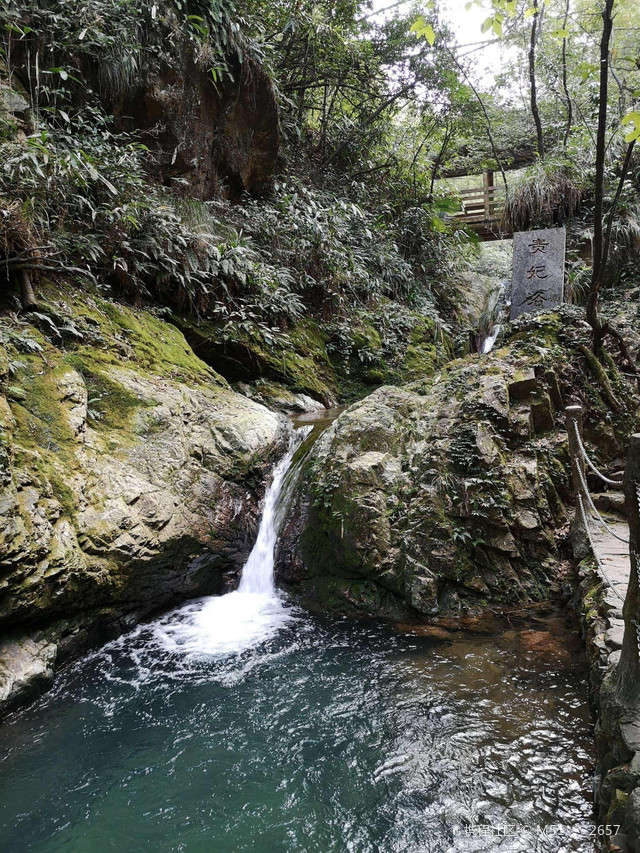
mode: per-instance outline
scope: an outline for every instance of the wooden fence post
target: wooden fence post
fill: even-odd
[[[494,173],[486,169],[483,173],[483,184],[484,206],[484,219],[491,219],[494,211],[493,197],[494,187]]]
[[[575,556],[582,559],[589,554],[589,541],[578,499],[581,498],[586,513],[586,500],[581,483],[581,479],[586,482],[586,466],[576,433],[576,427],[581,439],[583,434],[583,410],[581,406],[576,405],[566,407],[565,413],[572,473],[573,494],[575,505],[575,514],[571,524],[571,538]]]
[[[640,488],[640,432],[631,436],[624,479],[625,503],[629,527],[630,574],[628,588],[623,609],[625,629],[620,661],[616,672],[618,693],[626,706],[636,704],[640,698],[640,586],[638,574],[640,567],[640,502],[638,492]]]

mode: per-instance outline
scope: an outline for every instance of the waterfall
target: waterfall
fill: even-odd
[[[503,324],[498,323],[492,327],[490,333],[481,340],[481,344],[479,350],[481,354],[486,354],[491,351],[500,332]]]
[[[487,354],[492,350],[502,327],[501,316],[505,307],[505,296],[508,284],[508,280],[501,280],[498,286],[491,294],[487,304],[486,313],[488,320],[487,331],[483,334],[477,335],[477,350],[482,354]]]
[[[275,549],[283,500],[290,492],[285,488],[295,452],[313,427],[309,426],[295,430],[287,452],[274,468],[272,480],[266,492],[263,511],[255,544],[245,564],[238,589],[225,595],[208,597],[189,603],[154,623],[156,638],[164,648],[173,652],[179,651],[197,657],[225,654],[240,653],[271,638],[286,624],[295,618],[294,612],[275,587],[274,570]]]
[[[274,572],[274,555],[278,529],[276,512],[285,477],[289,469],[296,449],[299,443],[300,434],[304,435],[310,430],[302,428],[292,438],[288,451],[275,467],[272,481],[266,492],[263,512],[255,544],[243,569],[238,592],[245,594],[271,594],[275,591]]]

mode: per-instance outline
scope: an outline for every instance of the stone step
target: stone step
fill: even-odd
[[[609,647],[615,649],[621,649],[624,635],[624,622],[620,619],[614,619],[610,628],[606,633],[606,642]]]
[[[625,500],[624,493],[617,491],[608,491],[598,494],[592,495],[593,502],[597,509],[602,513],[609,512],[614,512],[624,517],[626,523],[625,506]]]

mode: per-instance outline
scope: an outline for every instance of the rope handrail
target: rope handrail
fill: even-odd
[[[620,601],[624,603],[624,596],[620,595],[617,589],[612,582],[608,575],[600,558],[593,542],[581,495],[577,494],[577,500],[581,514],[584,528],[593,554],[600,572],[606,581],[612,591]]]
[[[584,446],[576,420],[573,423],[578,446],[584,459],[591,470],[604,482],[609,485],[619,486],[623,486],[623,481],[614,480],[607,477],[597,468],[591,459]]]
[[[625,544],[629,545],[629,540],[616,533],[609,525],[601,515],[595,506],[591,497],[584,475],[579,465],[576,469],[578,471],[579,477],[584,495],[587,501],[587,504],[592,514],[608,532],[612,536]]]

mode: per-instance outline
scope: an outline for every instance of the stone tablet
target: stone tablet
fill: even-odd
[[[565,227],[515,233],[514,241],[513,280],[510,317],[511,321],[523,313],[539,313],[551,310],[563,302],[566,237]]]

